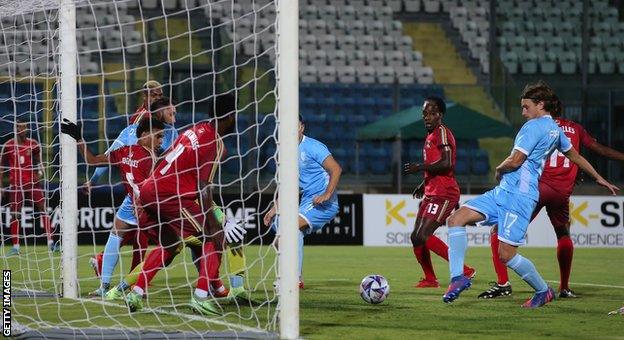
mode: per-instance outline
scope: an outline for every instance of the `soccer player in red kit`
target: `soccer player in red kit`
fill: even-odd
[[[187,243],[192,248],[200,247],[201,251],[199,277],[191,302],[192,309],[202,314],[218,314],[217,309],[208,298],[209,285],[222,284],[218,278],[219,269],[224,240],[223,230],[230,240],[236,234],[235,242],[241,241],[245,229],[228,219],[223,227],[218,223],[213,211],[213,204],[211,188],[212,180],[225,151],[223,143],[220,136],[230,131],[234,125],[236,108],[234,97],[230,95],[221,95],[216,98],[213,107],[215,121],[198,123],[181,134],[151,175],[141,186],[139,227],[153,235],[157,230],[159,246],[148,254],[138,280],[131,293],[126,296],[126,303],[131,311],[141,310],[142,306],[142,297],[148,284],[160,268],[171,262],[181,244],[187,240],[201,240],[199,245]]]
[[[150,105],[157,100],[163,97],[162,86],[158,81],[153,80],[149,80],[143,85],[143,89],[141,97],[142,98],[142,102],[133,115],[131,116],[129,124],[133,124],[138,123],[141,119],[146,118],[151,118],[151,114],[149,110]]]
[[[446,105],[440,97],[431,96],[425,100],[422,113],[425,126],[428,132],[424,145],[423,153],[424,163],[406,163],[403,170],[407,174],[416,173],[420,171],[424,171],[424,180],[415,190],[413,194],[416,198],[424,197],[420,205],[411,239],[414,253],[425,274],[425,278],[416,284],[415,288],[438,288],[439,284],[433,268],[430,255],[430,250],[448,261],[448,246],[432,233],[445,223],[447,218],[459,203],[460,191],[454,175],[456,152],[455,138],[450,130],[442,122],[442,118],[446,110]],[[472,267],[464,266],[464,275],[472,278],[476,272]]]
[[[569,201],[575,185],[578,171],[578,167],[562,154],[555,150],[545,164],[543,172],[539,182],[539,200],[533,214],[533,219],[538,215],[541,209],[545,207],[557,237],[557,258],[559,263],[560,275],[559,298],[571,298],[576,296],[569,286],[569,281],[573,256],[573,243],[570,237]],[[560,100],[556,97],[556,104],[552,115],[555,121],[569,139],[574,149],[578,151],[582,146],[604,157],[615,160],[624,161],[624,154],[599,143],[578,123],[561,117],[562,111],[562,105]],[[494,298],[510,295],[512,291],[507,272],[507,267],[500,261],[498,252],[499,244],[496,227],[494,227],[490,238],[492,253],[492,258],[498,279],[492,287],[480,294],[479,298]]]
[[[19,120],[15,123],[15,136],[4,144],[0,156],[0,164],[3,168],[0,172],[0,187],[2,186],[4,170],[8,168],[10,185],[7,190],[9,195],[12,220],[10,226],[13,247],[5,256],[19,255],[20,246],[19,239],[21,210],[25,198],[33,201],[34,208],[40,217],[40,222],[46,233],[48,246],[51,251],[59,251],[59,245],[54,243],[50,219],[47,212],[46,196],[40,185],[42,170],[41,148],[37,141],[28,137],[29,133],[28,122]],[[8,167],[4,166],[8,163]]]

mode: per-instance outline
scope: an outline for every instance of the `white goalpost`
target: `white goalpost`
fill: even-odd
[[[0,219],[3,244],[0,263],[12,273],[14,336],[21,332],[44,337],[101,336],[132,338],[145,336],[179,338],[223,336],[299,338],[298,225],[299,4],[297,0],[0,0],[0,143],[25,143],[18,138],[16,126],[26,124],[28,139],[38,143],[40,151],[32,153],[33,165],[42,169],[29,185],[18,186],[4,178],[3,191],[18,192],[24,199],[16,209],[14,194],[1,199]],[[199,276],[190,252],[184,249],[150,281],[141,312],[131,313],[124,301],[90,296],[103,281],[102,254],[120,206],[126,195],[116,166],[92,166],[77,151],[77,141],[59,131],[62,119],[82,124],[82,138],[93,155],[104,153],[141,112],[149,112],[151,89],[147,84],[158,84],[163,96],[171,99],[176,109],[175,122],[167,124],[179,134],[203,121],[214,121],[210,115],[215,99],[225,95],[235,98],[235,129],[220,136],[227,151],[216,166],[212,185],[213,199],[227,217],[241,222],[248,232],[241,244],[228,244],[223,250],[218,282],[228,287],[244,287],[244,295],[217,297],[216,282],[209,281],[209,297],[219,313],[209,316],[193,314],[188,300]],[[137,279],[142,263],[135,267],[137,237],[123,240],[110,279],[112,287]],[[262,221],[274,201],[278,201],[279,229],[279,251],[272,244],[276,233]],[[0,171],[11,172],[9,164],[0,164]],[[32,192],[43,192],[43,200],[36,199]],[[49,232],[44,217],[48,218],[53,231]],[[151,241],[147,254],[157,245]]]

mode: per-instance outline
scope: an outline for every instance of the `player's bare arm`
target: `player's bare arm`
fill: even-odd
[[[323,161],[322,166],[328,173],[330,178],[326,189],[323,194],[318,196],[313,199],[313,204],[316,205],[324,203],[329,200],[330,200],[335,191],[341,175],[342,169],[335,159],[330,155]]]
[[[404,166],[404,174],[411,174],[416,173],[420,171],[426,171],[432,174],[444,173],[452,169],[452,161],[451,150],[448,145],[442,146],[443,150],[441,157],[439,160],[430,164],[412,163],[406,163]]]
[[[570,150],[564,153],[566,157],[576,164],[584,171],[593,177],[596,181],[596,183],[606,188],[611,191],[612,195],[616,195],[619,188],[605,180],[594,168],[590,163],[573,148],[570,149]]]
[[[425,186],[425,181],[423,180],[414,190],[412,193],[412,197],[415,198],[419,199],[423,197]]]
[[[595,153],[613,160],[622,161],[624,161],[624,153],[621,152],[604,145],[603,145],[598,142],[595,142],[586,147],[590,150]]]
[[[511,154],[511,155],[506,158],[502,163],[497,166],[495,173],[495,177],[497,181],[501,180],[503,174],[513,171],[520,167],[527,157],[526,155],[519,151],[514,149]]]

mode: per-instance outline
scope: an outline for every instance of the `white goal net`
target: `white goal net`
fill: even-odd
[[[210,278],[206,300],[216,313],[211,315],[198,314],[195,296],[199,282],[197,253],[184,249],[149,281],[136,312],[129,312],[128,299],[152,250],[163,242],[161,235],[146,241],[145,235],[118,229],[131,222],[123,211],[128,179],[120,165],[90,162],[78,152],[76,174],[64,173],[63,154],[65,143],[80,143],[59,132],[62,118],[70,117],[63,112],[61,83],[63,56],[59,20],[63,1],[0,1],[0,140],[2,144],[2,269],[11,271],[12,321],[38,334],[73,335],[111,334],[126,338],[154,332],[180,337],[236,334],[263,335],[279,332],[278,295],[273,286],[278,276],[278,253],[272,243],[275,235],[262,221],[277,193],[278,97],[276,71],[278,11],[276,1],[264,0],[74,0],[76,28],[76,122],[82,126],[80,137],[95,158],[100,155],[114,164],[112,153],[122,145],[135,145],[141,121],[157,120],[166,124],[162,148],[155,148],[155,158],[167,163],[167,146],[175,144],[175,137],[207,120],[216,126],[226,150],[213,166],[212,199],[224,216],[214,213],[218,220],[230,218],[242,224],[247,232],[242,243],[229,243],[223,248],[218,278]],[[234,124],[231,130],[219,130],[219,123],[210,115],[218,109],[220,97],[234,99]],[[77,185],[76,224],[63,219],[63,189]],[[76,245],[66,244],[66,227],[76,228]],[[76,283],[70,280],[65,264],[75,262]],[[67,294],[67,284],[77,286],[77,299]],[[138,214],[131,202],[130,216]],[[102,294],[117,289],[121,295]],[[191,248],[186,240],[178,243]]]

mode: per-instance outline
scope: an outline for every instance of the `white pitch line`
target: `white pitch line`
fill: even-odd
[[[243,331],[253,332],[257,333],[261,333],[262,331],[258,329],[242,325],[233,324],[225,321],[213,320],[202,317],[195,315],[191,315],[183,313],[179,313],[161,309],[143,308],[143,311],[147,311],[153,313],[166,314],[174,316],[186,318],[193,321],[202,321],[228,327],[237,328]],[[77,298],[78,301],[95,303],[103,305],[121,308],[125,308],[125,305],[121,305],[114,303],[93,299]]]
[[[589,286],[599,287],[610,288],[624,289],[624,286],[612,285],[600,284],[590,283],[586,283],[570,282],[569,285]],[[552,280],[545,280],[548,282],[556,283],[560,283],[560,281]]]

